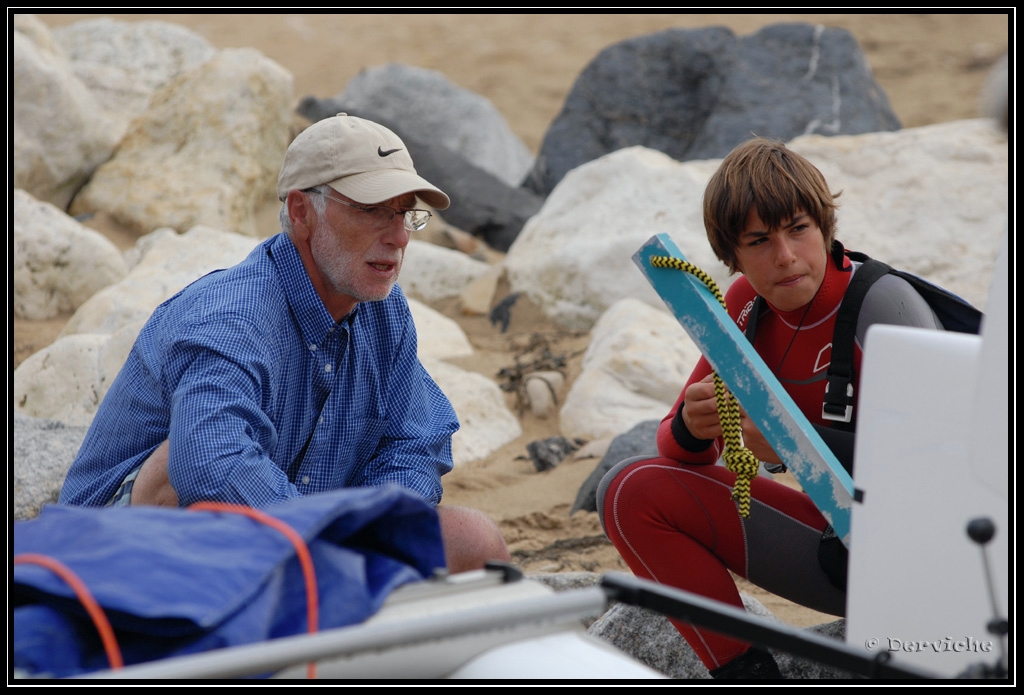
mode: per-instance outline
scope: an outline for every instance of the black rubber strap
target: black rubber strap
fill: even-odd
[[[830,363],[827,373],[827,383],[822,415],[832,421],[835,428],[853,430],[852,409],[853,405],[854,359],[856,330],[862,304],[865,296],[873,283],[891,271],[891,266],[862,255],[863,262],[854,274],[846,291],[838,312],[834,328]]]

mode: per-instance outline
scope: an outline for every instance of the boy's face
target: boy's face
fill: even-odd
[[[748,213],[736,252],[736,264],[758,294],[762,295],[772,306],[781,311],[794,311],[807,305],[814,297],[823,280],[827,262],[827,253],[822,232],[814,219],[800,209],[776,229],[767,229],[752,205]]]

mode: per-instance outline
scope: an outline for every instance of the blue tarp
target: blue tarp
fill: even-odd
[[[102,606],[115,631],[126,665],[304,633],[308,628],[305,582],[294,546],[280,531],[239,514],[149,507],[91,508],[50,505],[35,519],[14,524],[14,555],[33,553],[51,556],[72,570]],[[393,588],[431,577],[445,562],[436,510],[417,495],[397,486],[346,489],[293,500],[261,510],[287,524],[306,541],[317,573],[320,630],[360,623],[375,613]],[[71,587],[49,568],[19,563],[14,569],[13,603],[14,667],[35,674],[65,677],[110,667],[97,632]]]

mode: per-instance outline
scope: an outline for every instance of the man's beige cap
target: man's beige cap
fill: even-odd
[[[287,149],[277,185],[278,198],[283,201],[290,190],[303,190],[325,184],[358,203],[375,204],[412,192],[430,206],[439,210],[446,209],[450,203],[448,196],[416,173],[411,156],[401,139],[387,127],[361,118],[340,114],[315,123],[299,134]]]

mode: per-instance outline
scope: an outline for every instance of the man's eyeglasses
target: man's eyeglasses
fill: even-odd
[[[391,225],[397,214],[402,214],[405,228],[410,231],[420,231],[425,228],[432,215],[429,211],[421,209],[411,209],[404,211],[397,210],[389,206],[379,205],[362,205],[346,201],[315,189],[307,189],[305,193],[316,193],[326,198],[361,211],[370,216],[378,229],[384,229]]]

